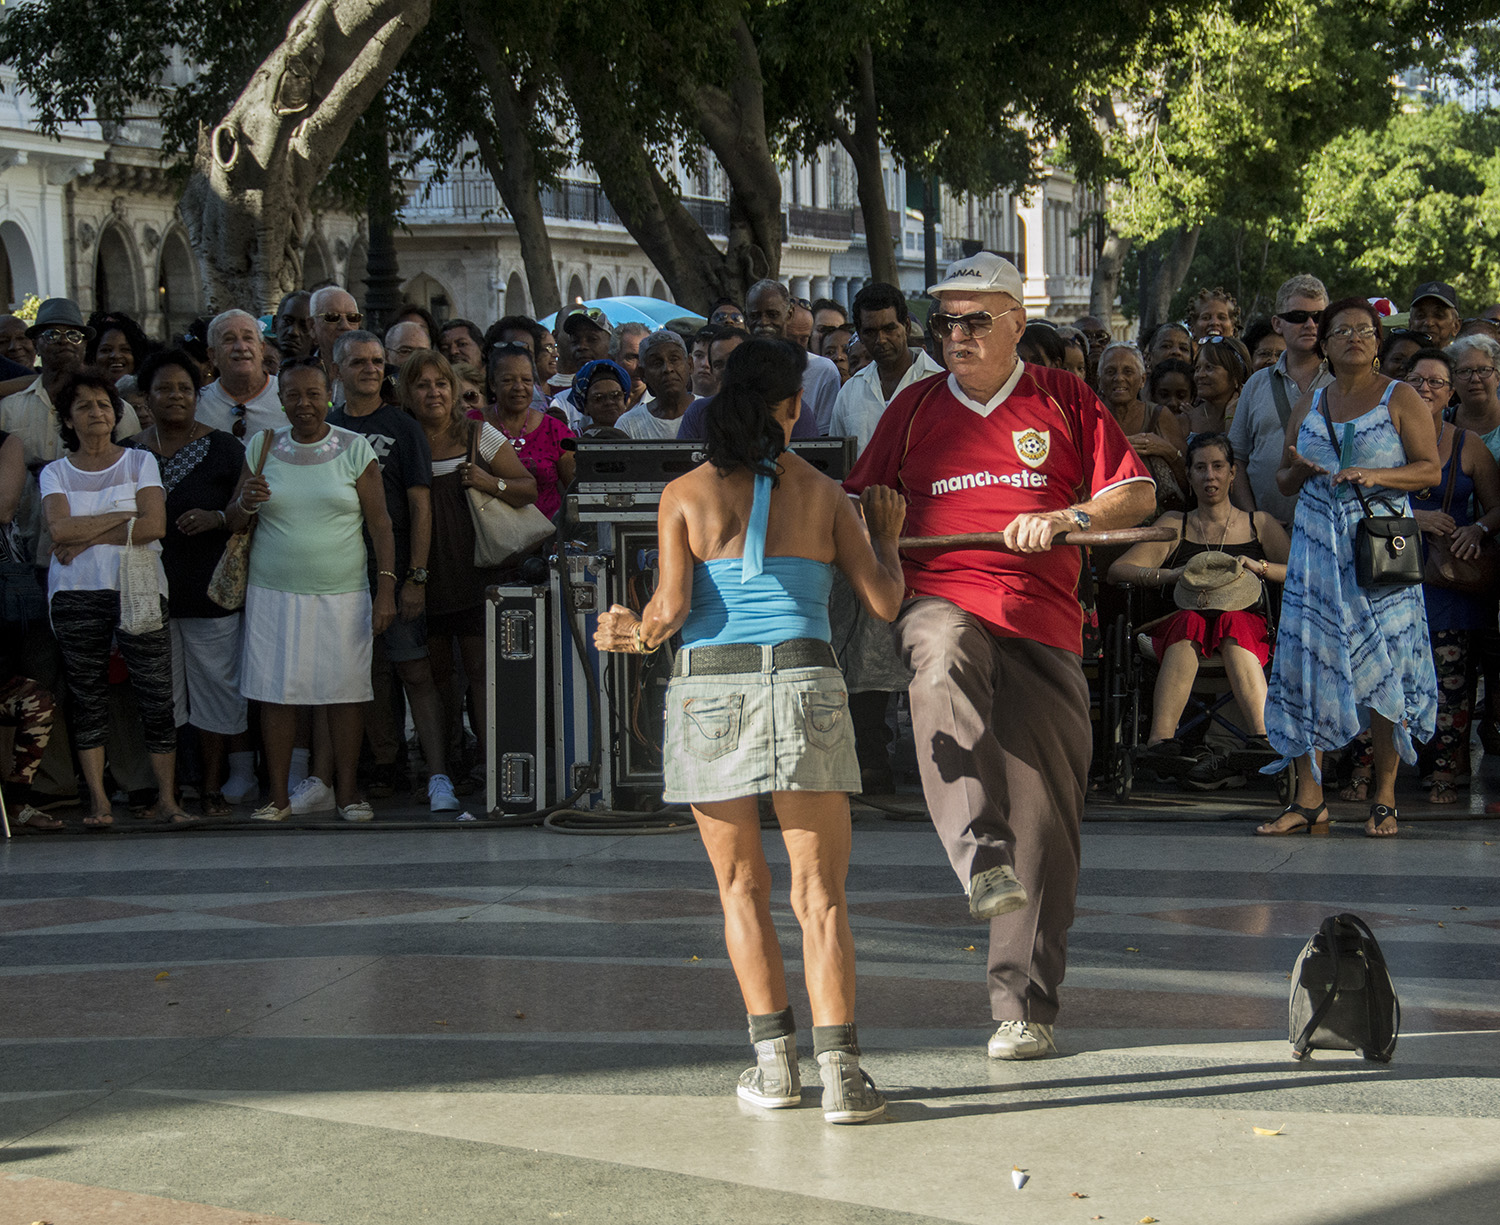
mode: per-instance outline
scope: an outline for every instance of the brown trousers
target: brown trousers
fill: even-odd
[[[1067,933],[1073,920],[1080,860],[1080,826],[1091,748],[1088,690],[1077,655],[1027,639],[993,636],[978,619],[948,601],[929,597],[907,602],[895,626],[906,664],[916,673],[909,696],[918,758],[928,810],[955,872],[964,886],[976,872],[1011,864],[1028,895],[1027,907],[992,920],[987,978],[994,1020],[1055,1021],[1066,963]]]

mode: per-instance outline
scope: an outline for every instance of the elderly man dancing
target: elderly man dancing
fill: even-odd
[[[1065,371],[1028,366],[1015,355],[1025,323],[1023,279],[1011,262],[983,253],[950,265],[944,279],[928,291],[938,300],[929,325],[942,342],[947,373],[917,381],[895,398],[846,484],[854,493],[873,485],[895,486],[908,499],[907,531],[914,536],[1003,531],[1006,549],[916,550],[905,556],[907,598],[894,630],[906,662],[916,675],[909,694],[927,808],[977,919],[991,920],[988,984],[996,1030],[987,1047],[991,1058],[1028,1059],[1056,1053],[1053,1034],[1080,863],[1080,828],[1091,742],[1088,693],[1081,665],[1080,551],[1053,543],[1063,532],[1133,526],[1152,514],[1153,481],[1107,410],[1081,381]]]

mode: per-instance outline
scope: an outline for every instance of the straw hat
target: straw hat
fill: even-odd
[[[1263,593],[1262,580],[1246,569],[1239,558],[1223,552],[1209,551],[1195,556],[1189,560],[1174,590],[1174,601],[1179,608],[1200,611],[1230,611],[1250,608],[1259,602]]]

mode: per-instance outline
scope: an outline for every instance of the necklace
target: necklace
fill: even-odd
[[[523,413],[520,420],[520,425],[517,431],[513,433],[506,425],[503,417],[497,413],[496,420],[502,433],[513,443],[524,436],[527,431],[526,427],[531,411],[529,406]]]
[[[1228,531],[1235,519],[1236,513],[1231,505],[1229,516],[1224,523],[1219,543],[1215,547],[1215,551],[1223,551]],[[1200,534],[1205,536],[1203,543],[1208,545],[1207,534],[1207,527],[1213,522],[1205,516],[1203,508],[1199,507],[1195,513],[1198,517]]]

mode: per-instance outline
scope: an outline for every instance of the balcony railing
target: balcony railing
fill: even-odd
[[[420,185],[405,213],[408,220],[421,222],[503,220],[509,217],[494,182],[486,175],[457,170],[440,182],[428,181]],[[567,222],[622,226],[621,219],[599,184],[565,179],[555,186],[540,187],[540,201],[545,217]],[[711,236],[725,236],[728,228],[728,205],[723,201],[686,197],[682,202],[685,209]]]
[[[787,226],[789,234],[835,241],[849,241],[853,232],[853,217],[850,210],[819,208],[790,203],[787,210]]]

